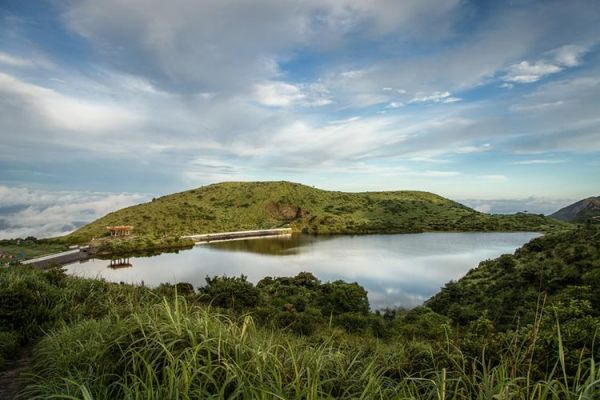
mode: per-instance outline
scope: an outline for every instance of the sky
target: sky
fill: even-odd
[[[357,191],[410,189],[434,192],[487,212],[507,213],[525,210],[548,214],[574,201],[600,193],[600,1],[590,1],[342,0],[202,0],[44,0],[36,1],[0,0],[0,237],[46,236],[67,232],[110,211],[160,195],[222,181],[241,180],[287,180],[331,190]]]

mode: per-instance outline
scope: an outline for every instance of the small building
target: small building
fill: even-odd
[[[133,230],[133,226],[128,226],[122,225],[124,226],[108,226],[107,229],[110,233],[111,238],[112,237],[118,237],[129,236]]]

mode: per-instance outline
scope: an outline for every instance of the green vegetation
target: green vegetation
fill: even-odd
[[[498,332],[499,338],[507,332],[515,331],[518,336],[525,337],[534,329],[538,338],[531,350],[533,358],[543,365],[553,365],[553,350],[561,339],[566,350],[562,360],[573,373],[581,357],[594,356],[597,360],[600,353],[597,346],[592,346],[600,329],[600,226],[587,225],[567,232],[550,234],[533,240],[516,251],[514,255],[504,255],[494,260],[482,262],[478,268],[470,271],[466,276],[457,282],[450,282],[426,304],[435,311],[448,316],[457,324],[472,330],[483,325],[492,332]],[[562,337],[558,336],[555,328],[558,323],[561,327]],[[495,338],[492,334],[490,343],[492,349]]]
[[[600,356],[596,340],[600,323],[599,302],[600,284],[600,227],[588,226],[535,239],[512,255],[484,262],[460,281],[449,284],[422,308],[370,312],[365,290],[357,284],[338,281],[323,283],[307,272],[288,278],[266,278],[254,285],[242,277],[207,277],[207,284],[196,291],[190,284],[166,285],[153,289],[68,277],[59,269],[39,270],[20,268],[0,269],[0,353],[9,358],[16,346],[35,342],[32,367],[23,394],[25,398],[146,399],[262,398],[505,399],[596,399],[600,394],[600,370],[596,363]]]
[[[559,233],[551,233],[531,241],[516,251],[514,255],[504,255],[494,260],[482,262],[478,268],[472,270],[458,282],[450,282],[426,304],[435,311],[450,316],[456,321],[467,324],[486,315],[498,330],[504,331],[513,327],[518,320],[523,324],[531,324],[542,305],[554,311],[546,316],[551,319],[570,312],[595,318],[600,316],[600,227],[590,226],[580,226],[579,228]]]
[[[14,259],[22,255],[24,259],[28,259],[59,252],[67,250],[68,248],[65,244],[55,240],[49,239],[38,239],[34,237],[28,237],[24,239],[10,239],[0,240],[0,254],[5,255],[10,255]],[[4,259],[0,258],[0,264],[9,260],[6,256]]]
[[[190,248],[194,246],[193,240],[184,238],[177,236],[166,236],[158,237],[152,235],[132,236],[128,238],[118,239],[93,240],[90,244],[94,249],[94,253],[98,255],[130,255],[154,253],[176,249],[181,249]]]
[[[290,225],[297,232],[326,234],[391,233],[433,231],[548,231],[566,224],[543,216],[522,213],[508,216],[483,214],[457,203],[431,193],[410,191],[350,193],[326,191],[288,182],[227,182],[208,186],[155,199],[150,202],[123,209],[109,214],[85,226],[68,236],[66,240],[73,242],[84,242],[107,235],[106,226],[127,224],[135,227],[135,235],[158,239],[167,236],[272,228]]]

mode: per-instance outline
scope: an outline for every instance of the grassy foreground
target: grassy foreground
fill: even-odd
[[[389,233],[435,231],[545,231],[567,225],[562,222],[539,215],[519,214],[505,216],[484,214],[432,193],[411,191],[349,193],[322,190],[291,182],[228,182],[203,187],[154,199],[150,202],[126,208],[109,214],[77,230],[65,239],[72,242],[84,242],[107,235],[106,226],[127,224],[135,226],[135,234],[141,237],[136,245],[140,246],[167,237],[173,240],[181,235],[272,228],[290,225],[295,231],[309,233]]]
[[[448,287],[426,305],[412,310],[370,311],[365,290],[358,285],[339,281],[323,283],[307,272],[291,278],[266,278],[254,285],[242,278],[207,278],[207,285],[195,291],[189,284],[165,285],[153,289],[68,277],[56,269],[44,271],[22,268],[0,270],[0,353],[9,358],[17,346],[34,342],[33,366],[22,393],[23,398],[144,399],[264,398],[503,399],[596,399],[600,394],[600,371],[596,363],[600,358],[596,337],[600,326],[600,313],[594,295],[600,291],[599,281],[589,277],[599,270],[598,244],[600,228],[588,227],[535,239],[513,255],[482,263],[478,269],[487,298],[474,295],[465,302],[446,299]],[[503,275],[514,276],[515,290],[529,293],[523,298],[489,286],[502,284]],[[473,274],[451,286],[460,289],[473,283]],[[532,276],[524,272],[536,265],[540,274]],[[512,322],[501,317],[517,311]],[[443,304],[458,302],[453,312]],[[468,314],[462,307],[475,307],[476,313]],[[530,301],[529,291],[536,291],[535,301]]]

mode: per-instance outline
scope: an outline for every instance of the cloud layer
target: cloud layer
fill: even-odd
[[[502,5],[460,0],[392,1],[311,0],[296,2],[275,0],[237,1],[84,0],[49,2],[37,5],[9,1],[0,8],[0,182],[11,187],[53,187],[69,191],[140,192],[161,194],[213,182],[234,179],[288,179],[332,189],[353,190],[409,189],[428,190],[455,198],[579,198],[599,192],[600,121],[597,110],[600,99],[600,3],[592,0],[515,2]]]
[[[33,236],[40,237],[50,237],[66,234],[87,223],[115,210],[138,203],[145,200],[144,196],[136,194],[122,194],[79,192],[53,191],[11,187],[0,185],[0,239],[8,238]]]

